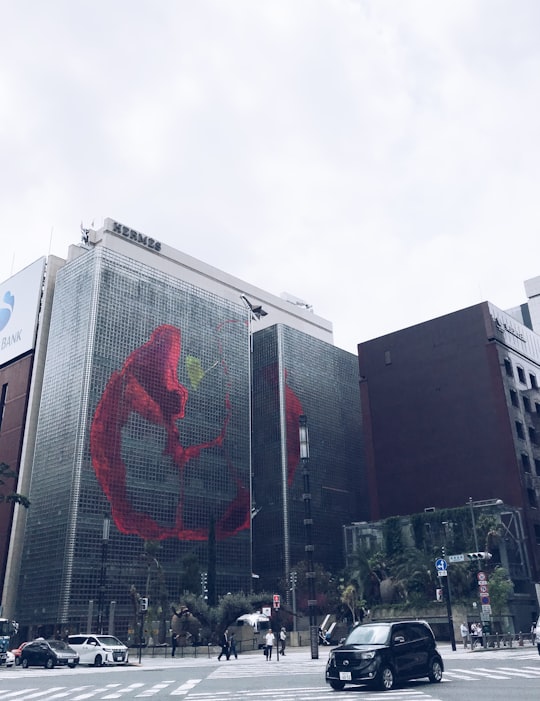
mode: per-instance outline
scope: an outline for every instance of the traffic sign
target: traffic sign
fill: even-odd
[[[479,582],[483,581],[487,581],[487,577],[485,573],[481,571],[477,573],[477,578]]]
[[[490,603],[490,599],[489,595],[484,595],[480,596],[481,605],[489,605]]]
[[[491,615],[492,611],[491,606],[490,604],[483,604],[482,607],[482,613],[485,614]]]
[[[436,560],[435,564],[438,571],[446,571],[447,569],[447,564],[446,560],[440,558]]]
[[[443,577],[448,576],[448,571],[446,570],[438,570],[437,574],[438,574],[439,577]]]
[[[462,552],[462,554],[449,555],[448,560],[450,563],[463,562],[465,561],[465,556]]]

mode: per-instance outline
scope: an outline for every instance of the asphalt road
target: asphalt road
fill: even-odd
[[[526,701],[538,698],[540,685],[540,657],[535,647],[517,648],[474,652],[453,651],[443,644],[440,648],[445,664],[443,683],[434,685],[422,680],[407,684],[391,692],[376,692],[362,688],[347,687],[344,692],[334,692],[324,682],[324,670],[329,648],[319,648],[319,660],[312,660],[309,648],[289,649],[286,656],[267,662],[261,653],[252,653],[219,662],[216,658],[143,658],[140,666],[136,662],[129,667],[60,669],[47,670],[40,668],[0,668],[0,700],[5,701],[82,701],[148,699],[159,701],[182,699],[186,701],[326,701],[372,701],[386,698],[390,701],[507,701],[510,695]]]

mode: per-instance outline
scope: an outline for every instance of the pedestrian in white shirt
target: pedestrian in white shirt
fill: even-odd
[[[275,637],[271,629],[267,633],[265,637],[266,651],[266,657],[267,661],[271,659],[273,646],[275,642]]]

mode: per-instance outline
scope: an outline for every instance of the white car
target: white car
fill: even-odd
[[[6,664],[7,668],[15,665],[15,656],[13,652],[9,651],[7,651],[7,655]]]
[[[116,636],[93,634],[68,635],[68,644],[79,654],[80,660],[80,664],[87,664],[99,667],[103,665],[128,664],[129,662],[128,648]]]

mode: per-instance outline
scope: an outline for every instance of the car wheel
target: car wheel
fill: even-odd
[[[76,664],[70,663],[72,664],[68,664],[68,667],[72,669],[74,669],[76,666]]]
[[[380,670],[377,681],[378,688],[385,691],[389,691],[393,689],[395,685],[395,680],[394,673],[391,667],[383,665]]]
[[[430,683],[437,683],[441,682],[442,678],[443,670],[442,665],[440,659],[435,658],[431,661],[428,676]]]
[[[18,666],[21,664],[21,661],[19,657],[16,657],[15,660],[15,665]]]
[[[54,660],[53,662],[52,658],[47,658],[47,659],[44,666],[45,666],[46,669],[53,669],[54,665]]]
[[[342,681],[332,680],[329,683],[331,688],[335,691],[341,691],[343,690],[345,686],[345,682]]]
[[[22,661],[22,666],[24,669],[28,668],[29,664],[28,659],[24,658]]]
[[[99,655],[96,655],[94,662],[94,666],[97,667],[101,667],[103,664],[103,660],[102,656],[98,654]]]

